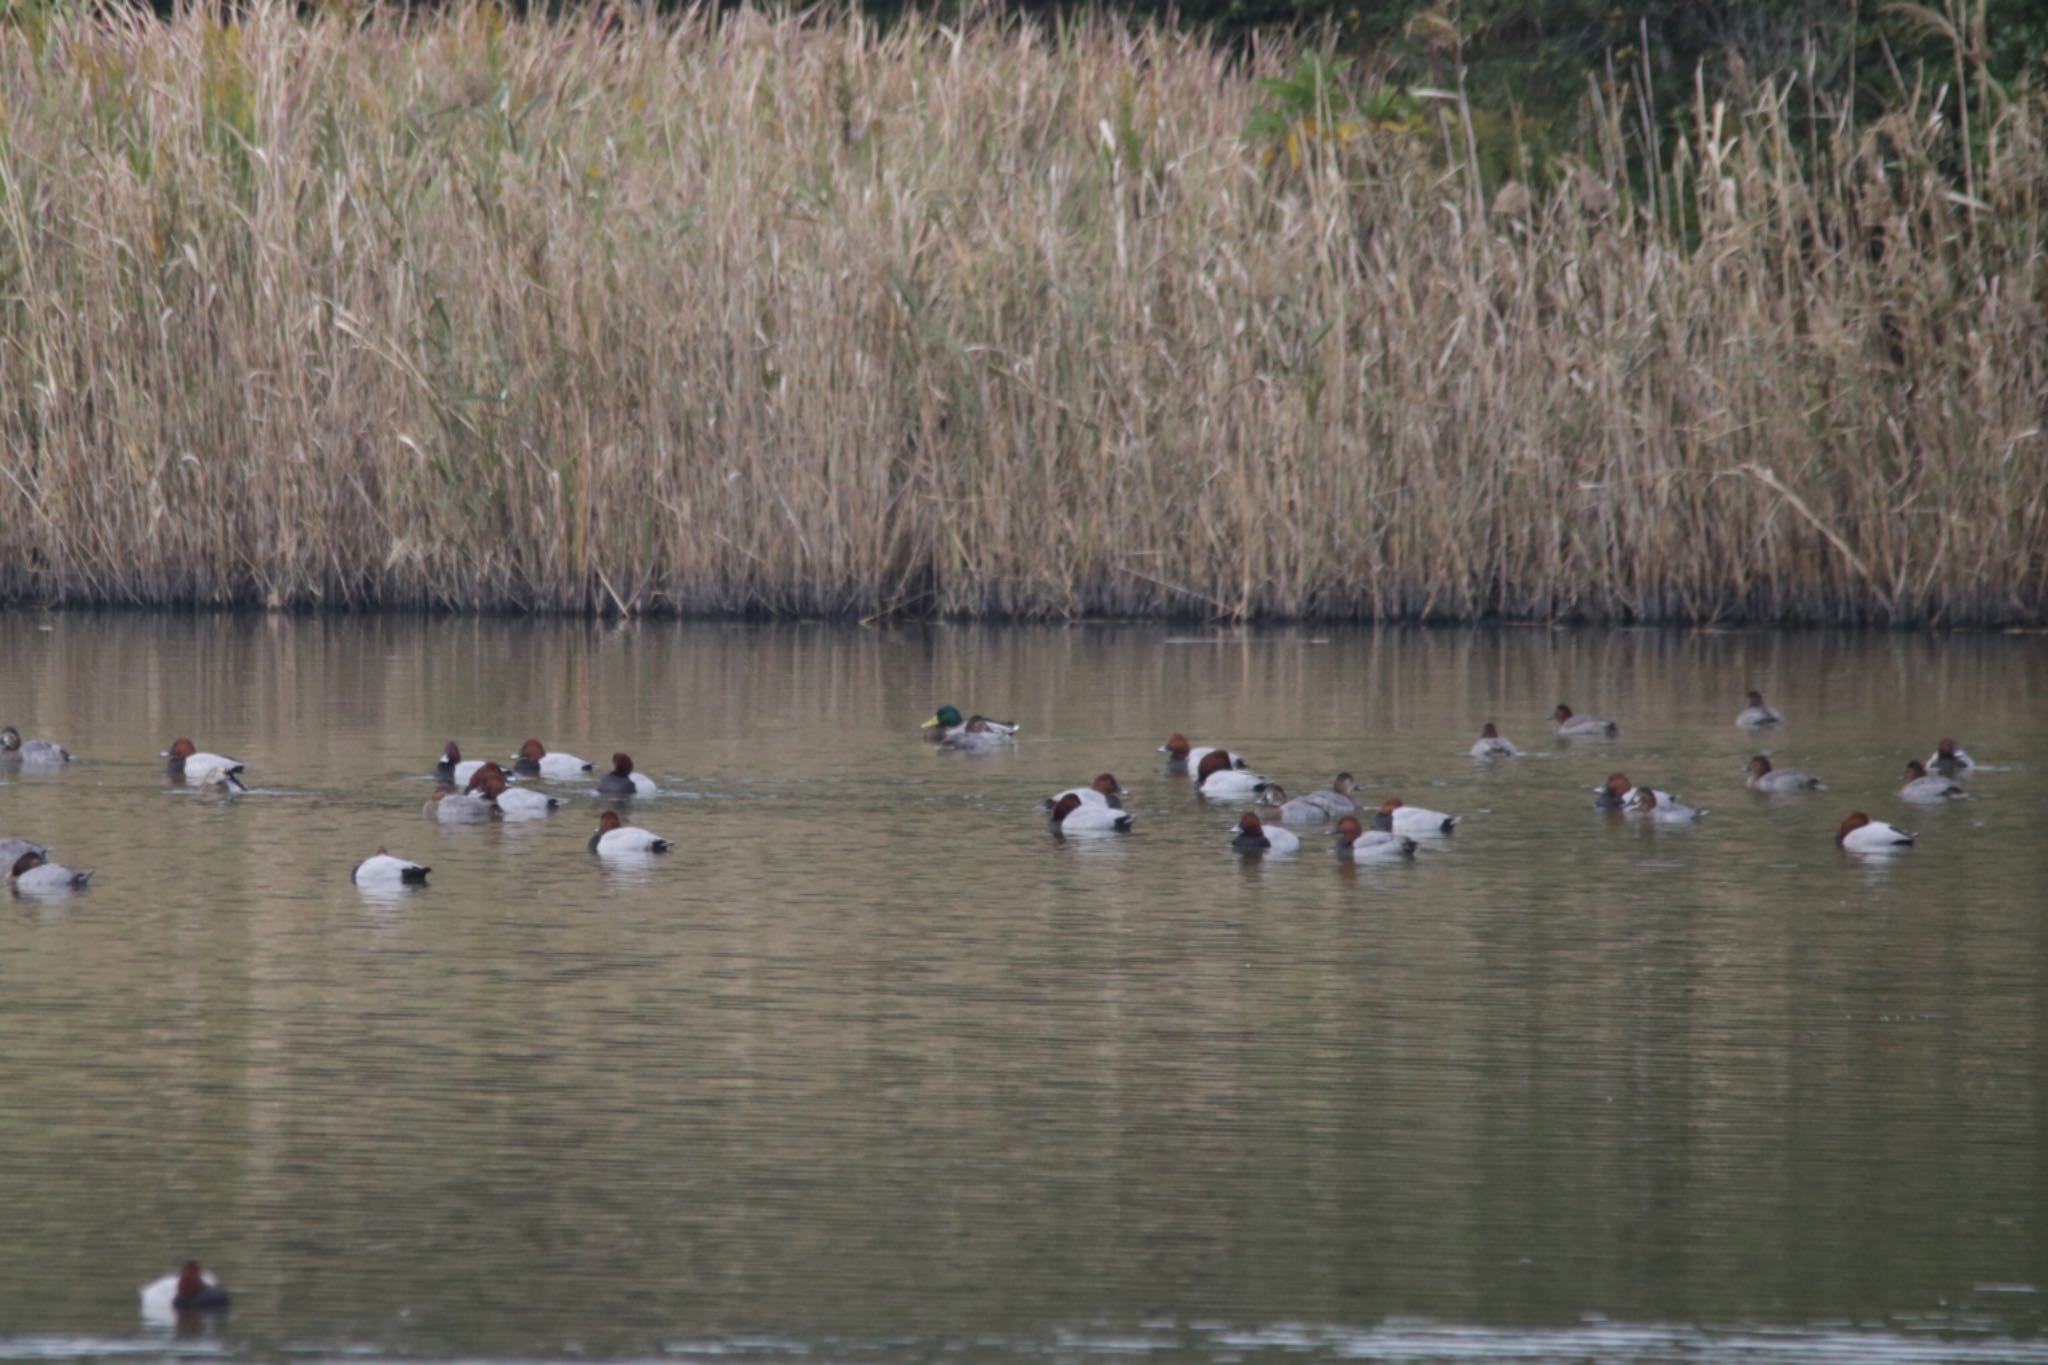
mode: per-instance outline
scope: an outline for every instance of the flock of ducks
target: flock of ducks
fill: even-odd
[[[566,800],[514,782],[527,778],[560,781],[585,780],[595,775],[596,765],[573,755],[548,751],[538,739],[528,739],[513,756],[510,771],[492,760],[464,761],[457,743],[450,740],[431,773],[439,785],[423,806],[424,817],[437,822],[456,823],[543,819],[565,806]],[[47,845],[17,836],[0,836],[0,858],[10,888],[16,895],[62,896],[85,888],[94,874],[51,861]],[[181,737],[161,754],[169,782],[224,796],[247,791],[245,762],[225,755],[199,750],[190,738]],[[605,809],[586,845],[599,858],[628,858],[668,852],[672,841],[623,822],[615,809]],[[424,885],[431,868],[380,849],[353,867],[350,879],[358,886],[374,888]],[[59,768],[74,760],[64,745],[42,740],[24,741],[12,725],[0,729],[0,767]],[[637,771],[630,754],[613,753],[611,769],[595,779],[595,795],[609,801],[656,794],[658,785]]]
[[[1389,861],[1413,857],[1419,839],[1451,835],[1461,817],[1410,805],[1397,796],[1384,800],[1364,825],[1353,774],[1339,772],[1329,788],[1290,799],[1282,785],[1250,770],[1243,757],[1219,746],[1197,746],[1177,732],[1159,750],[1168,756],[1167,772],[1192,776],[1197,793],[1214,801],[1251,803],[1234,828],[1232,844],[1242,854],[1289,854],[1300,849],[1300,828],[1332,826],[1339,859]],[[1129,793],[1106,772],[1088,785],[1054,793],[1039,804],[1054,835],[1129,833],[1134,821],[1120,799]],[[1638,785],[1618,770],[1596,789],[1594,805],[1660,824],[1690,824],[1707,814],[1669,791]],[[1978,766],[1952,739],[1943,738],[1927,760],[1907,763],[1899,799],[1929,805],[1963,798],[1968,794],[1951,779]],[[980,715],[965,718],[949,704],[923,724],[928,740],[942,748],[977,753],[996,752],[1014,743],[1019,726]],[[1912,846],[1917,836],[1856,809],[1837,828],[1836,843],[1853,852],[1888,852]],[[1746,785],[1760,792],[1784,794],[1826,790],[1824,782],[1808,773],[1776,768],[1767,755],[1757,754],[1748,761]],[[1556,736],[1570,741],[1618,738],[1620,728],[1612,719],[1578,715],[1561,703],[1550,716]],[[1751,689],[1734,725],[1761,732],[1784,725],[1784,715]],[[1469,752],[1476,761],[1518,758],[1523,752],[1488,720]]]

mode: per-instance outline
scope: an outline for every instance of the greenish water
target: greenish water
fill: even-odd
[[[918,1360],[1159,1354],[1185,1359],[2047,1358],[2048,1106],[2048,641],[2041,637],[1536,631],[1195,635],[1148,628],[870,630],[432,620],[0,615],[0,720],[69,744],[81,761],[57,774],[0,770],[0,835],[35,836],[96,879],[68,902],[0,901],[0,1358],[153,1353]],[[1458,835],[1406,867],[1340,866],[1316,833],[1296,858],[1243,862],[1228,847],[1237,806],[1205,806],[1153,751],[1171,730],[1230,745],[1299,792],[1349,768],[1367,791],[1463,814]],[[502,757],[530,734],[589,758],[627,749],[664,790],[630,815],[680,846],[654,866],[607,869],[583,848],[601,804],[571,783],[569,808],[543,824],[442,828],[418,814],[441,743]],[[194,1255],[236,1291],[226,1323],[183,1341],[139,1323],[135,1288]],[[1133,837],[1056,843],[1033,805],[1107,768],[1132,789]],[[1948,733],[1987,764],[1964,803],[1921,810],[1897,802],[1898,768]],[[1698,829],[1652,828],[1592,811],[1587,789],[1617,767],[1711,809]],[[254,793],[226,802],[166,787],[157,753],[180,735],[247,761]],[[1023,722],[1014,753],[934,753],[917,726],[943,700]],[[357,894],[348,868],[381,844],[435,866],[429,889],[386,902]],[[1843,856],[1831,831],[1855,807],[1921,831],[1920,847],[1882,862]],[[1829,792],[1769,800],[1743,789],[1742,762],[1760,748],[1828,780]],[[1560,700],[1620,721],[1619,741],[1564,746],[1540,719]],[[1475,766],[1465,751],[1487,718],[1533,753],[1509,765]],[[1762,741],[1730,724],[1752,684],[1791,718]]]

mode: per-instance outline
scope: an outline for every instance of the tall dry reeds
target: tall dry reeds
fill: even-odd
[[[1239,66],[1193,39],[1090,22],[1050,35],[998,21],[948,28],[700,13],[670,21],[508,22],[489,7],[432,18],[312,18],[260,6],[239,24],[61,12],[0,34],[0,594],[62,600],[720,611],[1946,622],[2041,620],[2048,591],[2043,104],[1996,107],[1966,141],[1913,89],[1877,124],[1814,116],[1814,93],[1785,82],[1699,96],[1684,137],[1658,134],[1620,84],[1592,88],[1599,132],[1537,192],[1488,192],[1463,171],[1474,145],[1447,94],[1436,130],[1318,125],[1286,156],[1243,136],[1281,52]]]

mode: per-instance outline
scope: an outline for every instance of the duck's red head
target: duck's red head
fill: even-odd
[[[1163,750],[1174,758],[1184,760],[1189,756],[1191,744],[1183,733],[1176,732],[1171,734]]]
[[[1917,759],[1909,761],[1905,768],[1905,772],[1909,779],[1917,779],[1929,776],[1924,763]]]
[[[189,738],[181,737],[173,742],[168,752],[171,759],[181,759],[188,758],[196,752],[196,746]]]
[[[1489,721],[1484,724],[1481,733],[1481,738],[1486,739],[1492,739],[1499,738],[1498,730],[1494,722]]]
[[[611,775],[621,777],[630,776],[634,770],[634,762],[630,756],[621,752],[616,752],[612,755],[613,767]]]
[[[445,744],[442,757],[444,762],[452,765],[461,762],[461,752],[458,745],[455,741],[451,740]]]
[[[1956,757],[1957,749],[1956,742],[1951,738],[1943,738],[1938,742],[1937,751],[1938,756],[1944,759],[1951,759]]]
[[[1752,774],[1760,777],[1772,771],[1772,764],[1767,756],[1760,754],[1752,757],[1748,765],[1749,770]]]
[[[529,738],[522,743],[519,752],[519,757],[523,760],[536,762],[545,756],[546,750],[540,741],[536,738]]]
[[[1124,790],[1113,775],[1108,773],[1102,773],[1097,776],[1091,785],[1092,789],[1107,796],[1118,796],[1126,794]]]
[[[1255,812],[1247,811],[1240,818],[1238,828],[1243,834],[1253,837],[1263,837],[1263,827],[1260,818]]]
[[[1378,809],[1378,814],[1384,816],[1391,817],[1393,812],[1405,804],[1400,797],[1392,797],[1384,801]]]
[[[1554,720],[1560,724],[1570,720],[1574,713],[1567,705],[1560,703],[1553,713]]]
[[[1759,691],[1752,689],[1747,694],[1747,704],[1751,707],[1761,708],[1763,705],[1763,697]]]
[[[23,853],[17,860],[10,870],[10,876],[19,877],[35,867],[43,865],[45,861],[43,855],[31,850]]]
[[[207,1287],[201,1267],[197,1261],[187,1261],[181,1268],[175,1294],[176,1300],[188,1300],[199,1294]]]
[[[1354,816],[1347,815],[1337,822],[1336,831],[1341,842],[1354,842],[1361,837],[1364,831],[1360,821]]]
[[[1067,816],[1082,805],[1082,801],[1080,797],[1070,792],[1062,798],[1053,808],[1050,818],[1054,824],[1061,824]]]
[[[1845,817],[1841,823],[1836,837],[1838,843],[1843,842],[1849,834],[1870,824],[1870,817],[1865,813],[1858,810]]]
[[[1198,783],[1214,772],[1226,770],[1232,767],[1231,755],[1221,749],[1215,749],[1204,756],[1198,767],[1197,775]]]
[[[1615,772],[1610,774],[1605,783],[1605,790],[1617,798],[1624,797],[1633,785],[1626,775],[1620,772]]]
[[[466,790],[472,792],[480,792],[493,799],[507,790],[509,785],[503,770],[495,762],[486,762],[475,771],[467,783]]]
[[[599,836],[622,827],[622,822],[616,811],[607,809],[601,814],[596,831]]]

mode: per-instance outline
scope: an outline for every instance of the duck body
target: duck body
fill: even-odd
[[[1885,822],[1872,820],[1865,812],[1857,811],[1845,818],[1838,830],[1836,843],[1850,852],[1869,853],[1894,852],[1912,846],[1918,835],[1900,829]]]
[[[231,1306],[231,1296],[212,1274],[202,1271],[196,1262],[187,1262],[179,1272],[164,1276],[143,1286],[139,1292],[141,1314],[146,1320],[163,1325],[173,1325],[180,1314],[224,1312]]]
[[[1706,812],[1690,806],[1675,798],[1665,799],[1653,789],[1644,789],[1635,812],[1658,824],[1689,824],[1699,821]]]
[[[1182,733],[1175,732],[1158,751],[1168,755],[1166,769],[1167,773],[1199,773],[1202,763],[1210,753],[1221,751],[1217,746],[1193,746]],[[1230,765],[1239,768],[1247,767],[1246,761],[1238,756],[1230,754]]]
[[[507,787],[491,797],[500,812],[506,819],[525,820],[544,818],[567,803],[562,799],[533,789]]]
[[[1088,786],[1062,790],[1039,802],[1039,809],[1050,815],[1069,795],[1085,804],[1100,804],[1118,810],[1122,809],[1122,797],[1129,793],[1112,774],[1102,773]]]
[[[1240,819],[1232,841],[1233,849],[1240,853],[1285,855],[1295,853],[1300,848],[1300,839],[1296,834],[1282,827],[1265,825],[1256,813],[1247,811]]]
[[[1784,717],[1780,712],[1766,704],[1759,692],[1752,690],[1747,694],[1747,706],[1739,713],[1734,722],[1736,726],[1747,729],[1776,728],[1784,723]]]
[[[162,755],[166,760],[166,775],[173,783],[185,783],[189,779],[205,778],[213,770],[219,769],[231,777],[240,779],[247,766],[239,760],[208,752],[197,750],[189,738],[180,738]]]
[[[0,761],[17,761],[24,766],[39,767],[61,766],[72,761],[72,755],[62,745],[46,740],[23,740],[18,730],[12,725],[0,727]]]
[[[1378,829],[1366,830],[1355,817],[1347,816],[1338,822],[1335,855],[1338,859],[1359,862],[1393,862],[1413,859],[1418,845],[1414,838]]]
[[[1575,715],[1568,706],[1561,704],[1554,711],[1552,717],[1557,735],[1564,738],[1610,738],[1618,736],[1619,728],[1614,721],[1601,718]]]
[[[1452,834],[1461,817],[1429,809],[1409,805],[1399,798],[1391,798],[1381,806],[1375,816],[1373,829],[1412,838]]]
[[[423,807],[425,818],[442,823],[480,823],[489,821],[498,812],[495,804],[488,798],[473,792],[438,791],[428,798]]]
[[[1510,740],[1500,735],[1495,724],[1489,721],[1484,725],[1480,736],[1471,747],[1470,754],[1474,759],[1488,759],[1520,756],[1522,751]]]
[[[18,855],[7,876],[8,884],[20,894],[41,895],[67,892],[84,888],[93,874],[89,871],[79,871],[48,861],[42,854],[31,851]]]
[[[430,868],[420,864],[388,854],[381,846],[377,853],[356,866],[352,871],[351,881],[358,886],[384,887],[406,885],[424,885]]]
[[[517,776],[536,776],[558,781],[574,780],[595,770],[594,764],[572,754],[548,751],[537,738],[529,738],[513,756],[515,760],[513,772]]]
[[[1083,799],[1080,788],[1062,793],[1052,806],[1048,818],[1048,826],[1054,834],[1079,833],[1127,833],[1132,829],[1133,817],[1127,812],[1099,798],[1093,801]]]
[[[995,720],[979,714],[964,718],[957,708],[949,704],[940,707],[923,726],[927,741],[940,746],[965,751],[989,751],[1012,742],[1020,727],[1018,723]]]
[[[1800,771],[1775,769],[1765,755],[1757,755],[1750,761],[1746,783],[1752,790],[1776,794],[1825,789],[1825,784],[1817,778]]]
[[[1335,819],[1337,814],[1313,799],[1313,795],[1288,799],[1283,788],[1277,783],[1268,782],[1260,785],[1254,792],[1261,803],[1254,809],[1263,821],[1299,826],[1326,824]]]
[[[1358,788],[1352,773],[1342,771],[1334,778],[1330,787],[1308,792],[1289,804],[1308,803],[1321,809],[1327,818],[1335,818],[1356,812],[1357,806],[1352,794]]]
[[[588,842],[589,852],[598,857],[618,857],[668,852],[672,846],[671,841],[638,827],[624,825],[615,811],[606,810],[601,816],[596,830]]]

